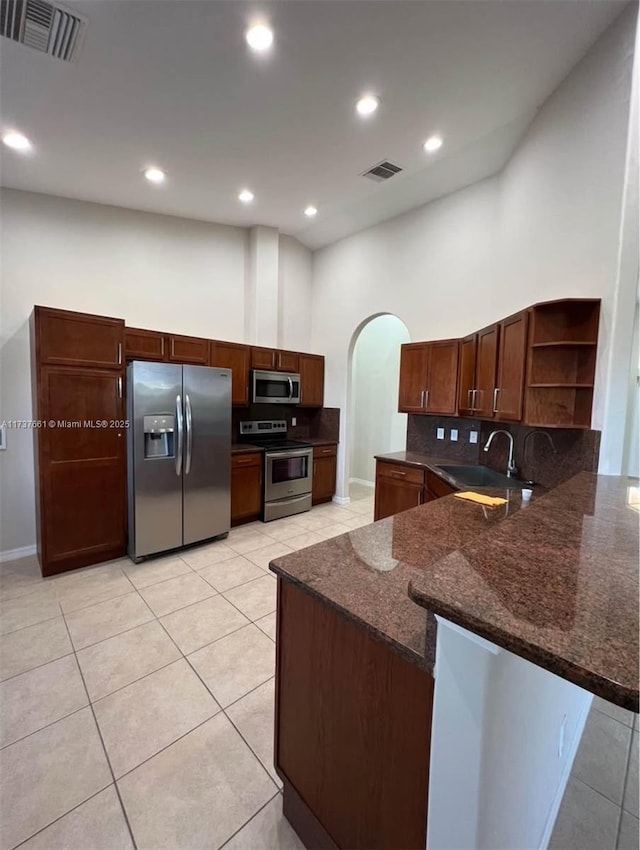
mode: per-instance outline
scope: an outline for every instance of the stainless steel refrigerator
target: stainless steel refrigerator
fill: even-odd
[[[128,504],[129,514],[128,551],[131,559],[138,561],[149,555],[177,548],[228,533],[230,525],[231,385],[231,370],[208,367],[135,361],[128,366],[127,376],[128,444]]]

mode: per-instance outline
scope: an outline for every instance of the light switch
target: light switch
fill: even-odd
[[[445,438],[445,429],[443,428],[437,428],[437,439],[440,440],[444,440]]]
[[[295,427],[297,424],[297,417],[293,416],[292,415],[291,422],[292,427]]]
[[[454,442],[459,440],[458,439],[458,429],[451,429],[450,434],[450,440]]]
[[[474,430],[471,430],[469,434],[469,442],[473,444],[477,444],[478,440],[478,432]]]
[[[7,436],[6,425],[2,424],[0,427],[0,450],[6,450],[7,446]]]

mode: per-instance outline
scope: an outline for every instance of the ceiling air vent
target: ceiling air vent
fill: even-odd
[[[383,161],[363,173],[362,176],[380,182],[388,179],[392,177],[396,174],[402,171],[402,168],[388,161]]]
[[[0,0],[0,34],[8,38],[65,61],[72,61],[78,50],[82,33],[87,21],[78,14],[72,12],[60,5],[50,3],[45,0]]]

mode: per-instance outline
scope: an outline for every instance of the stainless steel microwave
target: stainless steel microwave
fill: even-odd
[[[254,370],[252,374],[252,402],[257,403],[284,404],[298,404],[300,400],[300,374]]]

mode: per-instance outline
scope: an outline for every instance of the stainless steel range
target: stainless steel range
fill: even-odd
[[[288,439],[286,421],[282,420],[275,421],[263,420],[240,422],[240,433],[242,440],[264,448],[264,498],[263,521],[265,522],[310,510],[312,505],[313,448],[308,444]]]

